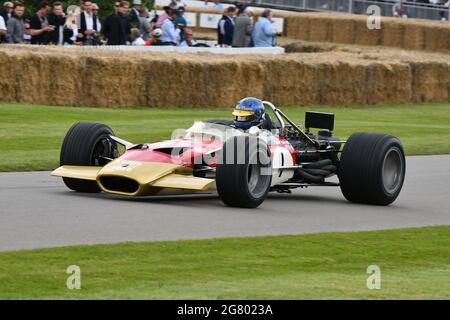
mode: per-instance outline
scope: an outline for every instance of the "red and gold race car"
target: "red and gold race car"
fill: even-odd
[[[334,114],[307,111],[302,128],[296,124],[270,102],[263,101],[267,114],[264,126],[241,130],[233,127],[233,121],[214,119],[195,123],[188,130],[176,130],[169,141],[135,144],[117,137],[107,125],[88,122],[77,123],[70,128],[63,141],[60,158],[60,167],[53,171],[52,175],[62,177],[67,188],[80,192],[102,192],[131,196],[148,196],[157,194],[166,189],[194,192],[215,189],[223,202],[228,206],[252,208],[259,206],[266,198],[269,192],[290,192],[293,188],[316,186],[333,186],[340,187],[345,198],[352,202],[380,205],[387,205],[396,200],[402,188],[406,167],[404,152],[399,139],[390,135],[378,133],[353,133],[346,142],[333,137]]]

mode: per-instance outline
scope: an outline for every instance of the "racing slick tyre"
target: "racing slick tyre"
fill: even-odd
[[[218,193],[221,199],[226,205],[234,207],[251,208],[258,207],[265,199],[270,188],[272,177],[272,168],[270,151],[266,143],[262,140],[254,136],[235,136],[226,141],[219,156],[219,160],[216,169],[216,184]]]
[[[398,138],[390,135],[374,133],[353,133],[345,144],[341,157],[338,172],[341,190],[346,199],[352,202],[379,205],[387,205],[395,201],[401,190],[404,180],[406,168],[405,158],[403,148]]]
[[[114,135],[113,131],[107,126],[103,124],[87,122],[80,122],[75,124],[70,128],[65,137],[62,146],[60,156],[60,165],[99,166],[103,166],[112,159],[117,157],[117,144],[109,138],[109,135]],[[65,185],[69,188],[76,191],[83,192],[96,193],[101,191],[96,181],[85,180],[70,178],[63,178]]]

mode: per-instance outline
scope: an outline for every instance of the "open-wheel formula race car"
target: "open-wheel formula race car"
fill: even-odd
[[[81,122],[72,126],[66,135],[61,149],[60,166],[51,175],[63,177],[66,187],[79,192],[103,192],[121,195],[136,196],[154,195],[165,189],[196,192],[216,188],[219,196],[227,206],[253,208],[259,206],[271,191],[290,193],[293,188],[316,186],[339,186],[346,199],[352,202],[379,205],[388,205],[396,199],[402,188],[406,170],[404,152],[400,141],[394,136],[377,133],[353,133],[346,142],[333,137],[334,115],[326,113],[306,112],[303,130],[271,103],[264,100],[265,109],[272,111],[273,120],[267,115],[270,130],[253,127],[246,131],[233,128],[233,121],[216,119],[195,123],[191,128],[175,133],[171,140],[154,143],[133,144],[115,136],[112,130],[104,124]],[[119,156],[119,145],[125,150]],[[328,179],[337,175],[337,181]],[[316,133],[311,132],[313,128],[318,129]]]

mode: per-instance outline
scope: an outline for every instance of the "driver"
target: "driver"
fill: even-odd
[[[269,117],[265,112],[265,108],[263,102],[256,98],[251,97],[247,97],[239,101],[235,108],[233,112],[234,120],[234,127],[243,130],[247,130],[254,126],[255,126],[261,129],[271,130],[272,126],[271,121]]]

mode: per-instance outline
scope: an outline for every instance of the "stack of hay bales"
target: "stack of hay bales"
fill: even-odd
[[[314,13],[297,13],[285,15],[286,24],[285,35],[291,38],[309,41],[315,41],[332,42],[348,44],[367,45],[379,45],[409,49],[420,50],[424,50],[450,53],[450,24],[435,21],[412,19],[408,20],[384,17],[381,18],[381,29],[367,29],[367,16],[342,14]],[[277,13],[276,16],[283,16],[283,13]]]
[[[328,51],[311,53],[294,53],[277,56],[252,55],[244,56],[220,56],[212,54],[146,53],[124,53],[106,50],[96,51],[92,50],[21,46],[7,46],[0,49],[0,57],[7,67],[0,80],[0,96],[2,101],[38,104],[116,107],[143,106],[154,107],[176,106],[181,107],[229,107],[244,96],[255,96],[272,101],[278,105],[358,105],[384,103],[402,103],[432,101],[450,101],[450,62],[444,54],[417,53],[413,55],[403,51],[382,49],[328,48]]]

